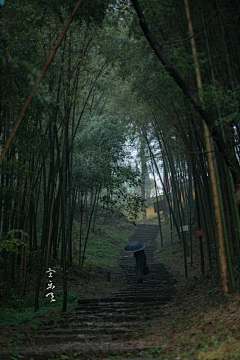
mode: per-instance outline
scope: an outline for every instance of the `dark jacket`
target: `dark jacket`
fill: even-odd
[[[134,257],[136,258],[136,262],[144,262],[145,265],[146,263],[146,256],[144,250],[139,250],[141,251],[134,252]]]

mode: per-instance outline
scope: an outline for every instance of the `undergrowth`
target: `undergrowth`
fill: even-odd
[[[92,264],[92,267],[98,267],[111,266],[112,262],[119,257],[119,253],[128,242],[129,234],[130,234],[129,227],[127,229],[117,228],[119,226],[114,224],[110,226],[101,224],[95,227],[95,232],[89,234],[85,256],[84,262],[85,268]],[[78,264],[79,239],[74,242],[75,253],[74,256],[74,263]],[[84,247],[86,237],[86,233],[84,230],[83,234],[82,247],[82,252]],[[78,228],[79,224],[75,221],[74,227]]]
[[[23,282],[19,281],[13,285],[11,282],[7,284],[6,289],[2,289],[1,296],[2,294],[0,309],[0,326],[17,325],[33,319],[34,317],[52,313],[61,310],[63,301],[62,286],[63,270],[59,253],[57,259],[50,262],[49,266],[55,270],[53,282],[56,287],[54,294],[55,302],[50,302],[50,298],[40,299],[39,304],[40,311],[34,312],[36,279],[38,269],[33,267],[27,277],[27,287],[26,296],[22,296],[22,290]],[[88,283],[91,278],[96,276],[97,270],[100,267],[111,266],[113,262],[117,259],[121,250],[127,244],[130,231],[130,227],[119,221],[119,223],[110,225],[98,224],[94,233],[89,234],[84,262],[83,266],[79,270],[79,240],[77,236],[77,228],[79,231],[79,223],[75,220],[73,234],[75,239],[73,243],[73,262],[67,271],[67,276],[70,284],[73,279],[81,278]],[[75,303],[77,299],[81,298],[81,294],[69,289],[68,296],[68,309]],[[83,231],[82,252],[85,244],[86,233]],[[90,290],[91,294],[97,290]]]
[[[46,298],[44,299],[40,299],[40,310],[35,313],[34,307],[26,307],[20,311],[19,309],[10,308],[6,307],[2,307],[0,310],[0,326],[18,325],[26,322],[32,320],[32,327],[39,325],[40,321],[36,319],[34,320],[32,319],[39,317],[48,313],[50,318],[58,316],[57,313],[61,310],[63,301],[63,295],[58,293],[55,297],[56,301],[51,303],[50,300]],[[68,309],[77,305],[77,301],[80,297],[77,291],[72,291],[68,293]]]

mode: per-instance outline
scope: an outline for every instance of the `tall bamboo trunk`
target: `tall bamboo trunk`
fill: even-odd
[[[159,206],[158,198],[157,187],[156,179],[155,175],[154,166],[151,154],[150,155],[152,171],[154,177],[155,191],[156,200],[157,206],[157,211],[159,226],[160,235],[161,243],[161,248],[163,245],[163,239],[162,235],[161,222]]]
[[[222,291],[223,295],[229,294],[229,281],[226,257],[224,238],[221,209],[220,204],[218,188],[217,183],[216,173],[214,163],[214,157],[212,149],[210,136],[210,132],[204,120],[203,121],[204,135],[205,139],[207,154],[209,170],[214,202],[215,215],[217,231],[219,251],[220,267],[221,273]],[[186,12],[188,23],[189,33],[194,61],[196,77],[199,93],[200,100],[203,105],[203,91],[201,73],[197,55],[197,51],[192,22],[189,4],[189,0],[184,0],[185,4]]]
[[[75,7],[65,26],[54,47],[48,59],[43,68],[40,76],[37,83],[34,86],[29,95],[20,113],[18,118],[15,123],[13,128],[5,144],[0,156],[0,168],[1,166],[4,158],[17,132],[18,128],[21,123],[24,116],[32,100],[37,87],[37,84],[40,84],[45,74],[55,55],[62,41],[78,10],[83,0],[79,0],[75,6]]]
[[[91,222],[94,211],[94,210],[96,203],[97,195],[98,191],[96,187],[96,190],[93,204],[89,220],[88,226],[87,233],[85,241],[84,248],[82,256],[82,267],[84,262],[85,256],[86,248],[89,235],[90,228],[91,226]]]
[[[145,154],[145,145],[144,140],[141,136],[140,138],[141,142],[140,156],[141,160],[142,179],[141,190],[141,195],[143,203],[143,205],[146,205],[146,188],[145,184],[147,171],[147,168]],[[143,217],[146,218],[146,210],[144,207],[143,213]]]

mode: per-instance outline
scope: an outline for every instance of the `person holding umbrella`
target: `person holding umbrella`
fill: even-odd
[[[143,269],[145,265],[146,267],[146,256],[144,250],[139,250],[141,251],[134,252],[134,256],[136,259],[136,263],[135,268],[138,278],[138,282],[141,283],[143,282]]]
[[[138,282],[141,283],[143,282],[143,270],[145,265],[146,267],[146,256],[144,250],[142,250],[146,247],[144,245],[139,243],[140,242],[132,242],[125,246],[124,251],[129,252],[133,252],[136,259],[136,263],[135,268],[138,279]]]

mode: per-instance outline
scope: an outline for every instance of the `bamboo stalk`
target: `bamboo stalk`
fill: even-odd
[[[193,249],[192,244],[193,246],[192,239],[192,199],[192,177],[190,161],[189,160],[188,167],[188,198],[189,216],[189,222],[190,240],[190,249],[191,263],[191,267],[193,264]]]
[[[199,230],[201,227],[201,211],[199,198],[200,193],[199,191],[198,180],[195,176],[195,188],[196,192],[195,193],[195,197],[197,209],[198,214],[197,218],[198,226]],[[199,245],[201,261],[201,271],[204,276],[205,269],[204,264],[203,244],[202,241],[202,237],[200,234],[199,239]]]
[[[35,84],[28,97],[11,132],[5,144],[1,154],[0,157],[0,168],[1,166],[5,156],[8,151],[11,144],[15,136],[23,118],[32,100],[37,87],[41,82],[59,47],[66,33],[76,14],[79,8],[83,1],[84,0],[79,0],[76,5],[62,32],[58,39],[43,68],[37,84]]]
[[[207,210],[205,205],[204,207],[203,201],[205,193],[203,189],[202,183],[201,182],[199,178],[198,181],[198,185],[199,197],[198,201],[200,210],[200,216],[202,220],[202,224],[205,236],[205,241],[206,241],[208,257],[210,269],[212,268],[212,261],[211,246],[209,238],[211,238],[209,236],[207,220]],[[206,196],[205,198],[205,204],[207,201]]]
[[[82,239],[82,232],[83,216],[83,205],[82,201],[83,195],[81,192],[80,196],[81,194],[80,209],[80,227],[79,244],[79,257],[78,261],[79,265],[79,269],[81,266],[81,255]]]
[[[224,238],[221,209],[220,204],[218,188],[217,183],[216,173],[214,163],[214,159],[211,142],[210,136],[210,132],[204,120],[203,121],[204,135],[206,144],[208,163],[212,189],[214,202],[215,214],[217,230],[218,237],[219,253],[221,276],[222,288],[222,292],[225,297],[229,292],[229,281],[226,257]],[[195,69],[197,84],[199,92],[200,101],[203,105],[203,90],[202,81],[199,63],[198,61],[196,44],[194,35],[190,39],[194,61]],[[190,36],[194,34],[189,4],[189,0],[184,0],[189,31]]]
[[[155,174],[153,162],[151,154],[150,155],[151,165],[154,178],[155,190],[156,199],[157,205],[157,212],[159,224],[160,235],[161,243],[161,247],[163,247],[163,239],[162,235],[161,222],[159,206],[157,190],[157,186]]]
[[[82,266],[83,266],[85,255],[87,243],[89,235],[90,228],[91,226],[91,222],[94,211],[95,206],[97,197],[97,193],[98,193],[97,189],[96,189],[94,201],[92,208],[88,225],[87,233],[85,241],[83,253],[82,258]]]

